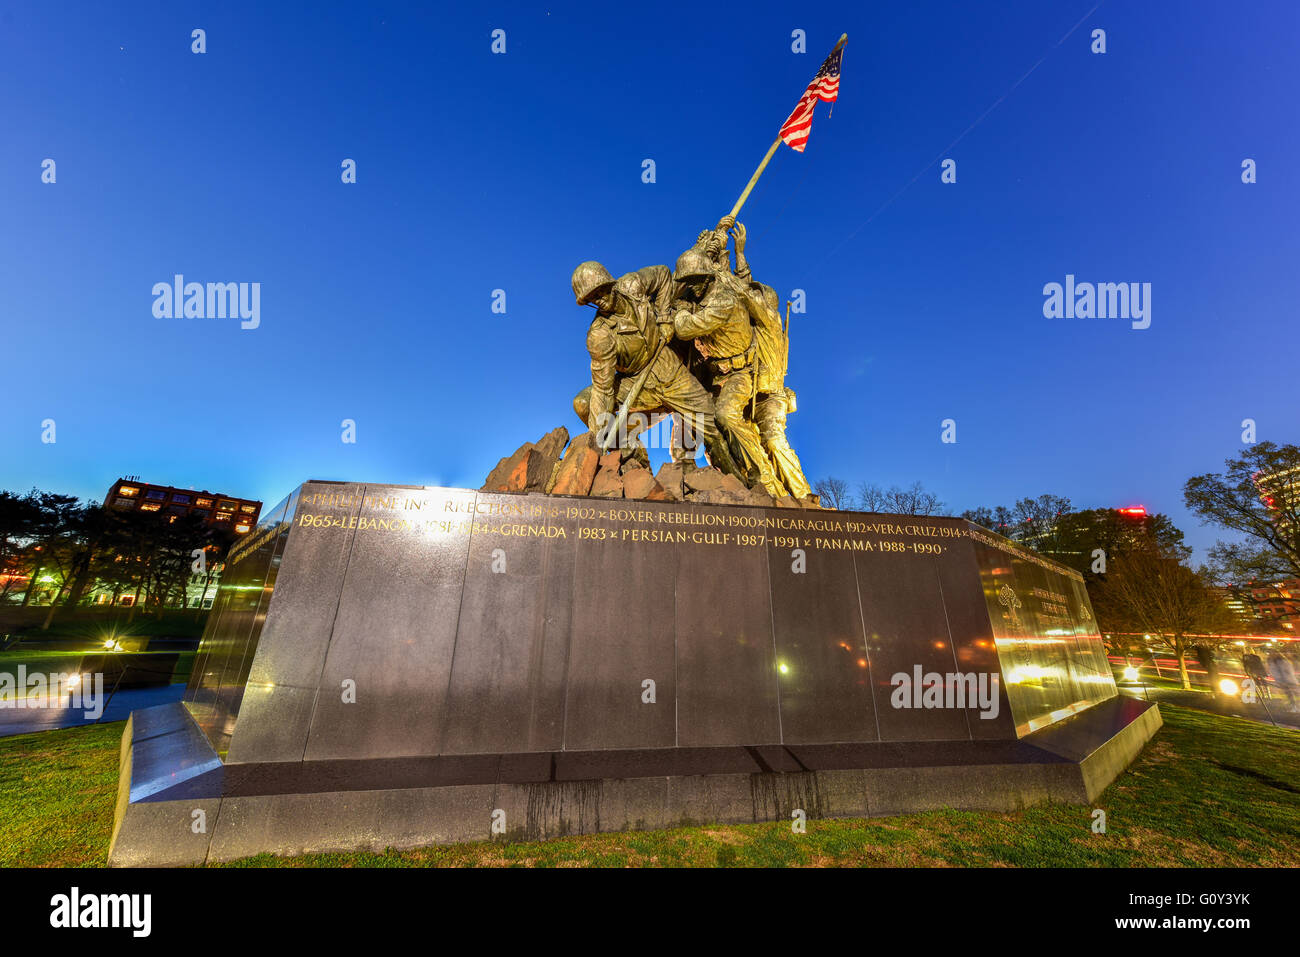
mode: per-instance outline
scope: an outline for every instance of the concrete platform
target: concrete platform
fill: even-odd
[[[353,761],[281,762],[257,765],[223,764],[183,704],[175,703],[134,712],[123,735],[118,803],[109,862],[113,866],[197,865],[268,853],[285,856],[317,852],[378,851],[482,840],[535,840],[567,835],[691,825],[787,820],[799,809],[810,819],[892,815],[944,808],[1008,811],[1045,803],[1087,804],[1104,790],[1162,725],[1157,705],[1122,697],[1110,699],[1017,741],[973,741],[732,748],[655,749],[623,752],[566,752]]]

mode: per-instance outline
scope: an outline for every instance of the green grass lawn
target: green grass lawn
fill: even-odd
[[[1011,813],[945,811],[888,818],[808,821],[806,834],[796,835],[786,823],[694,827],[650,832],[628,832],[524,843],[484,842],[401,852],[310,855],[287,860],[262,855],[232,866],[430,867],[434,866],[1297,866],[1300,862],[1300,732],[1162,704],[1165,726],[1132,765],[1095,803],[1107,813],[1107,834],[1091,833],[1091,807],[1052,805]],[[0,865],[97,866],[105,864],[112,823],[121,723],[0,739]]]
[[[119,746],[125,722],[0,738],[0,866],[104,866],[113,823],[118,773]]]

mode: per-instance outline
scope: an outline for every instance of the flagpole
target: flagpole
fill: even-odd
[[[779,133],[777,138],[770,147],[747,184],[742,193],[730,211],[729,215],[734,221],[766,167],[782,142]],[[848,34],[844,33],[840,38],[831,52],[831,56],[846,44]]]
[[[764,170],[782,142],[779,135],[770,147],[755,171],[738,199],[728,215],[734,220],[743,206]]]

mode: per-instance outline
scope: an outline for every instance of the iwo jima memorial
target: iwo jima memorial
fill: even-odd
[[[796,396],[786,385],[790,315],[750,272],[738,210],[780,143],[803,150],[816,101],[836,99],[843,37],[809,86],[731,212],[668,265],[614,275],[598,262],[582,262],[571,277],[576,302],[596,309],[586,336],[592,379],[575,397],[573,409],[590,430],[571,439],[562,427],[502,460],[481,490],[307,481],[279,504],[230,554],[183,703],[135,711],[125,729],[111,865],[198,863],[258,854],[411,847],[445,842],[518,839],[674,825],[893,814],[942,807],[1008,810],[1048,801],[1087,803],[1106,787],[1161,725],[1157,707],[1118,695],[1081,576],[961,519],[857,513],[821,508],[784,433]],[[671,460],[653,473],[640,435],[663,416],[673,419]]]

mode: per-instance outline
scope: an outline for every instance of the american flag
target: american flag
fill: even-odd
[[[812,81],[808,86],[793,111],[780,129],[780,138],[795,151],[804,151],[810,132],[815,104],[819,99],[831,103],[837,101],[842,53],[842,47],[833,51],[823,63]]]

